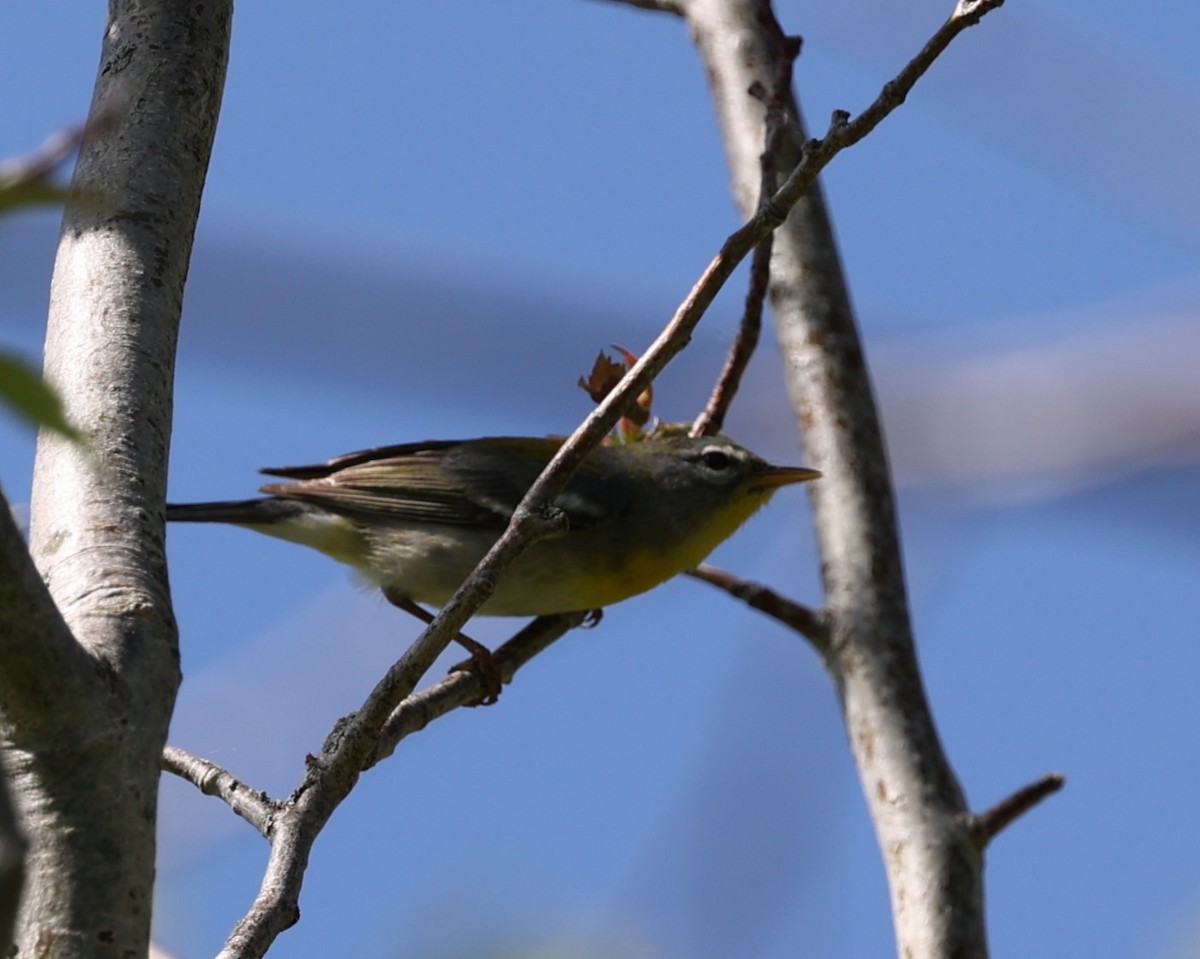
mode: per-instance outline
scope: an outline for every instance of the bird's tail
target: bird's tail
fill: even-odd
[[[166,513],[168,521],[231,524],[316,549],[352,566],[360,567],[368,549],[361,529],[349,520],[333,512],[311,504],[279,497],[267,497],[262,499],[185,504],[167,504]]]
[[[248,500],[182,504],[166,504],[166,517],[169,522],[210,522],[252,526],[269,526],[277,523],[293,521],[305,512],[305,506],[298,502],[274,498],[262,498]]]

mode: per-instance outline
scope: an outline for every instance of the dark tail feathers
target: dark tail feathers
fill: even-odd
[[[266,525],[290,519],[304,512],[305,508],[302,503],[275,498],[263,498],[249,500],[183,504],[166,504],[166,517],[168,521],[181,522],[213,522],[246,525]]]

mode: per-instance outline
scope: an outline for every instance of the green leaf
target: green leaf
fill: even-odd
[[[68,188],[56,184],[46,179],[36,178],[8,184],[0,183],[0,215],[23,207],[53,205],[65,203],[68,197]]]
[[[46,384],[33,366],[14,354],[0,350],[0,401],[35,426],[49,428],[76,442],[82,441],[81,434],[66,420],[60,398],[54,390]]]

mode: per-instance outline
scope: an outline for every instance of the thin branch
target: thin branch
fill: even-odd
[[[799,633],[809,640],[824,659],[829,653],[829,628],[822,613],[792,600],[758,582],[738,577],[722,569],[707,564],[703,564],[687,572],[688,575],[721,589],[755,609],[775,619]]]
[[[690,341],[691,333],[729,276],[759,240],[777,225],[778,212],[774,208],[762,216],[756,217],[729,237],[661,333],[616,386],[569,437],[515,510],[508,528],[437,616],[385,675],[342,731],[329,761],[344,769],[359,769],[365,757],[374,751],[374,739],[393,710],[412,692],[420,678],[493,590],[496,578],[529,544],[562,528],[564,517],[551,503],[588,452],[604,438],[629,405]]]
[[[789,210],[807,190],[820,170],[841,150],[858,142],[903,103],[917,82],[960,33],[979,22],[987,13],[1003,5],[1004,0],[964,0],[957,5],[953,14],[934,34],[917,55],[881,91],[874,101],[854,119],[845,111],[834,111],[826,135],[822,138],[809,140],[803,145],[802,159],[771,202],[784,211]]]
[[[983,849],[1004,829],[1046,799],[1063,788],[1066,781],[1064,775],[1057,773],[1049,773],[1034,782],[1023,787],[984,812],[972,817],[972,827],[979,849]]]
[[[774,235],[772,232],[755,247],[742,320],[721,372],[704,409],[696,418],[690,430],[691,436],[708,436],[721,432],[726,415],[760,339],[763,305],[769,288],[770,268]]]
[[[474,671],[455,671],[435,685],[411,694],[397,707],[380,734],[377,748],[367,767],[372,766],[391,755],[401,740],[422,729],[434,720],[458,707],[476,702],[485,690],[485,679]],[[503,683],[508,684],[521,667],[568,632],[584,623],[588,613],[573,613],[539,617],[494,651],[492,655]]]
[[[1004,0],[980,0],[967,15],[952,17],[926,45],[924,49],[854,122],[836,121],[825,138],[806,142],[802,160],[775,195],[742,227],[730,235],[659,335],[607,397],[599,403],[565,442],[515,510],[508,528],[448,603],[377,686],[354,721],[364,734],[376,731],[472,615],[493,592],[495,579],[527,546],[561,528],[564,519],[551,504],[588,452],[606,436],[626,409],[670,361],[690,342],[691,334],[731,274],[750,251],[785,220],[791,207],[798,201],[835,154],[860,140],[902,102],[915,82],[956,35]]]
[[[802,147],[801,159],[780,189],[775,190],[775,163],[787,125],[782,106],[790,83],[792,61],[798,52],[794,38],[784,38],[787,51],[777,65],[787,81],[768,99],[766,147],[760,159],[761,186],[757,212],[747,227],[760,220],[784,222],[788,212],[814,183],[818,174],[838,152],[862,139],[905,100],[909,92],[955,37],[991,10],[1001,6],[1005,0],[978,0],[960,3],[953,14],[906,66],[852,122],[847,112],[835,111],[825,138],[808,140]],[[718,431],[758,341],[763,299],[767,290],[774,232],[770,230],[756,247],[743,321],[722,373],[704,411],[697,418],[691,430],[692,435],[705,435]]]
[[[71,155],[86,137],[97,135],[110,127],[119,112],[114,103],[105,108],[93,112],[86,122],[54,133],[33,151],[25,155],[0,161],[0,211],[26,203],[49,202],[62,202],[68,197],[67,188],[55,186],[49,178]]]
[[[24,155],[0,161],[0,190],[12,189],[45,179],[73,153],[83,138],[85,129],[82,124],[56,132],[48,137],[38,148]]]
[[[719,433],[723,427],[725,418],[760,339],[764,303],[769,289],[771,261],[775,235],[773,230],[755,247],[751,263],[749,282],[741,323],[724,365],[704,410],[696,418],[690,431],[691,436],[705,436]],[[801,44],[799,38],[791,38],[791,55],[780,58],[778,80],[769,94],[756,82],[749,90],[750,95],[762,101],[765,107],[765,146],[760,158],[761,179],[757,209],[762,211],[776,191],[778,183],[778,156],[782,148],[787,122],[786,106],[790,92],[794,59],[799,53]]]
[[[195,785],[202,793],[221,799],[238,815],[255,828],[261,834],[269,840],[274,821],[282,806],[261,790],[254,790],[220,766],[181,748],[167,745],[164,749],[160,763],[161,769]]]
[[[472,671],[457,672],[428,689],[405,696],[375,736],[369,738],[358,713],[345,718],[334,726],[319,754],[309,760],[304,779],[287,804],[277,804],[270,832],[271,852],[260,890],[248,911],[235,927],[219,956],[223,957],[263,956],[277,936],[296,922],[299,916],[299,896],[312,846],[330,816],[356,783],[359,773],[392,753],[400,740],[452,709],[478,699],[484,690],[484,678]],[[587,613],[540,617],[492,653],[503,682],[508,682],[519,668],[569,630],[586,620]],[[373,707],[385,693],[382,682],[367,700]]]

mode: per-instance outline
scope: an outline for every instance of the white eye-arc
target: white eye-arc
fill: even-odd
[[[702,452],[701,461],[705,467],[715,472],[722,472],[730,468],[733,464],[733,458],[727,450],[716,447],[709,447]]]

